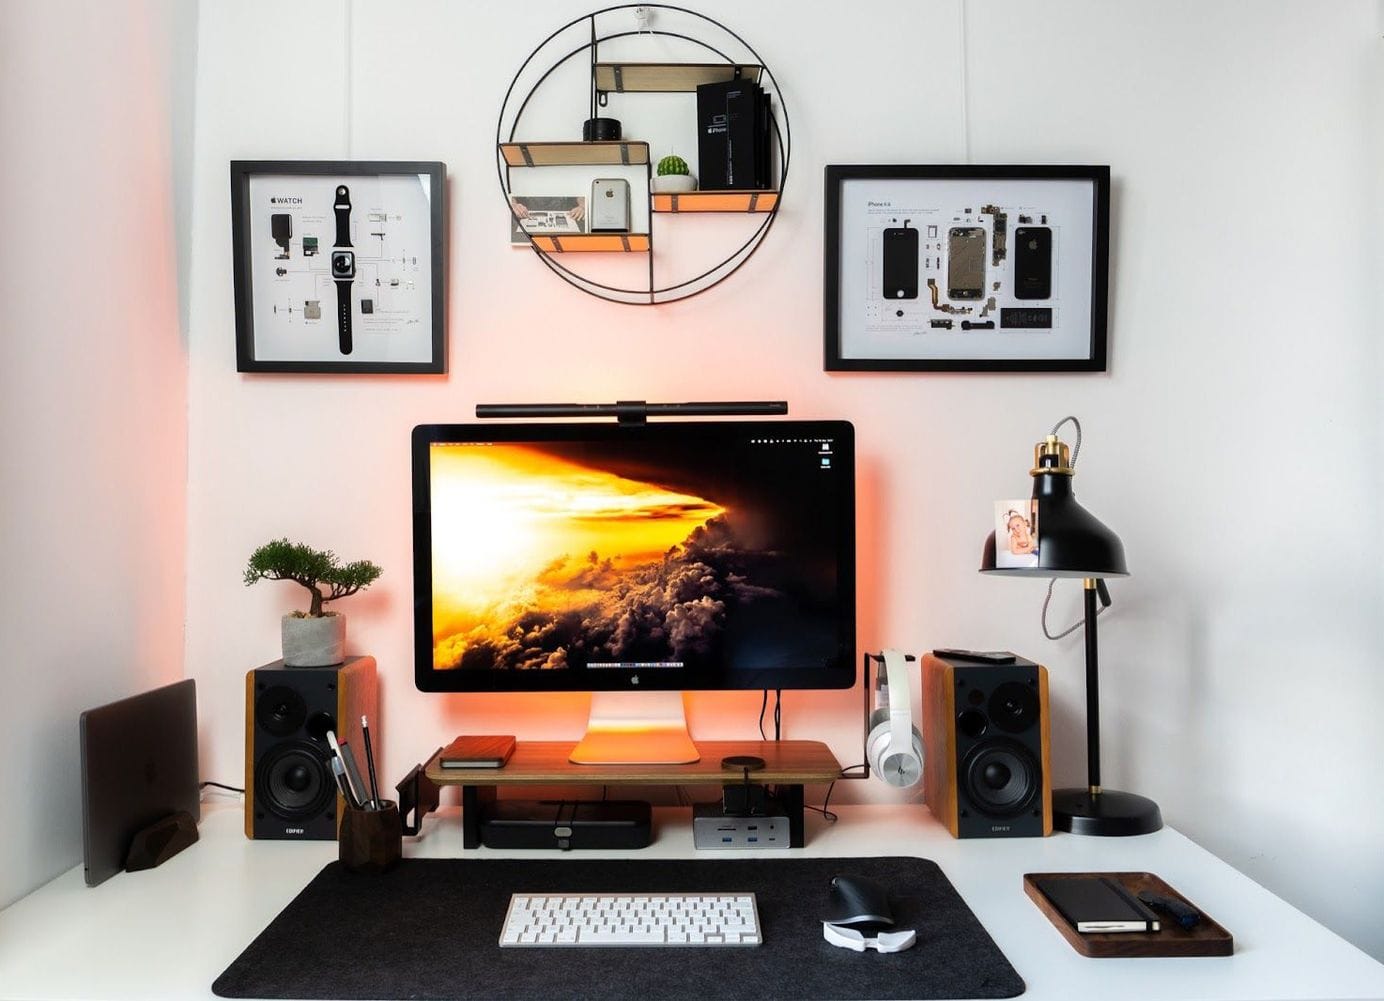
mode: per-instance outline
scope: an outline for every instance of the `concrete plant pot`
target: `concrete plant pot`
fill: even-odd
[[[670,174],[668,175],[656,175],[653,179],[653,189],[655,193],[687,193],[697,189],[695,177],[689,174]]]
[[[344,648],[346,624],[345,616],[337,613],[327,613],[320,617],[306,617],[289,614],[282,617],[282,651],[285,666],[302,667],[333,666],[341,663],[345,660]]]

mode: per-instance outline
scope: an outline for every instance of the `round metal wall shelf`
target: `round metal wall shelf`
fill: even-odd
[[[791,145],[787,111],[772,71],[742,37],[715,20],[685,8],[664,4],[624,4],[596,10],[566,23],[543,40],[523,62],[508,86],[497,123],[496,150],[499,182],[514,224],[520,224],[512,203],[511,171],[557,166],[643,166],[649,231],[641,233],[530,234],[530,245],[540,261],[571,286],[609,302],[646,306],[673,302],[701,294],[726,280],[759,249],[775,221],[787,179]],[[777,159],[773,187],[761,190],[695,191],[675,194],[653,191],[653,164],[648,142],[625,139],[609,141],[525,141],[516,139],[526,111],[540,88],[558,69],[584,54],[589,57],[591,117],[597,116],[609,93],[627,94],[685,92],[695,94],[697,84],[743,78],[759,82],[769,100],[770,122]],[[661,285],[655,278],[655,217],[669,213],[696,214],[709,212],[750,214],[760,219],[749,236],[717,264],[690,278],[669,278]],[[599,57],[602,43],[641,36],[679,40],[706,51],[708,62],[602,62]],[[647,259],[647,284],[635,287],[606,284],[583,273],[572,257],[590,253],[644,254]],[[642,22],[660,12],[670,12],[696,27],[720,34],[712,40]],[[521,79],[531,68],[539,77],[520,97]]]

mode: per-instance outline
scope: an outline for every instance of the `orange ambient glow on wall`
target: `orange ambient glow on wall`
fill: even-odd
[[[618,588],[634,586],[642,570],[659,567],[668,552],[727,509],[706,499],[584,465],[531,446],[496,444],[433,445],[430,456],[433,503],[432,547],[434,664],[439,670],[460,666],[468,650],[485,648],[488,657],[500,656],[508,667],[557,669],[567,666],[564,648],[549,649],[540,664],[527,652],[538,648],[525,633],[563,616],[584,616],[601,607]]]

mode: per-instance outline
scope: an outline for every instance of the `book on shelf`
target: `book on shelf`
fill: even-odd
[[[453,740],[441,753],[439,763],[443,769],[502,768],[515,751],[516,739],[511,735],[462,735]]]

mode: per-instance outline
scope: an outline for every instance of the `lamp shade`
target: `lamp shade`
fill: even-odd
[[[1037,515],[1036,522],[1037,566],[1003,567],[997,565],[997,539],[994,531],[986,539],[982,559],[981,572],[999,575],[1031,577],[1109,578],[1129,575],[1123,545],[1118,536],[1077,502],[1072,487],[1072,468],[1067,464],[1067,447],[1053,436],[1036,447],[1033,494]]]

